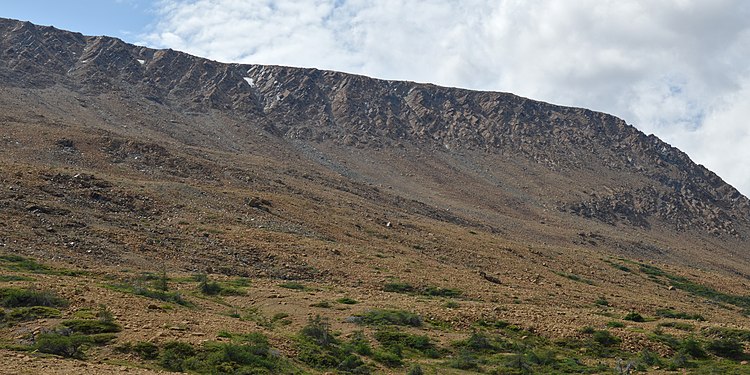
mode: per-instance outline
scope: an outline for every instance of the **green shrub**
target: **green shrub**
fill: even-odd
[[[451,300],[452,301],[447,301],[444,306],[447,308],[455,309],[460,307],[460,305],[458,302]]]
[[[122,345],[115,348],[116,351],[126,353],[133,353],[137,355],[141,358],[147,360],[154,360],[158,358],[159,354],[159,347],[153,343],[140,341],[135,343],[126,343]]]
[[[448,365],[453,368],[464,370],[479,370],[479,360],[473,352],[466,350],[462,350],[454,358],[449,361]]]
[[[618,345],[622,340],[613,335],[609,331],[603,330],[598,330],[593,333],[592,337],[595,342],[603,346],[608,347]]]
[[[603,297],[599,297],[594,303],[597,305],[604,306],[609,306],[609,302]]]
[[[181,294],[178,292],[172,292],[160,290],[156,290],[147,288],[139,287],[135,287],[132,292],[137,295],[139,295],[150,298],[173,303],[185,306],[192,306],[192,303],[182,298]]]
[[[205,294],[206,295],[211,295],[211,296],[220,294],[222,292],[222,288],[220,284],[216,282],[212,282],[207,280],[205,281],[200,282],[198,287],[201,293]]]
[[[733,338],[737,340],[750,343],[750,330],[739,329],[718,327],[711,327],[706,329],[705,330],[705,334],[709,336],[729,338]]]
[[[67,320],[60,323],[65,327],[76,333],[87,334],[85,335],[104,333],[113,333],[121,331],[121,327],[116,323],[112,321],[96,320],[80,320]]]
[[[655,314],[660,317],[667,318],[680,319],[701,321],[705,321],[705,319],[702,315],[698,314],[690,314],[682,312],[678,312],[670,309],[658,309]]]
[[[308,323],[301,331],[302,336],[307,339],[322,347],[328,347],[338,343],[338,341],[330,331],[330,325],[326,319],[319,316],[315,316],[317,317],[309,319]]]
[[[535,365],[542,366],[554,366],[557,362],[557,356],[555,352],[551,350],[542,348],[538,348],[530,350],[526,355],[528,362]]]
[[[4,320],[11,323],[35,320],[45,318],[57,318],[61,316],[60,310],[54,308],[43,306],[32,306],[30,307],[20,307],[12,310],[5,314],[4,318],[0,316],[0,321]]]
[[[743,346],[741,342],[734,338],[721,338],[713,341],[709,343],[706,347],[707,350],[720,357],[729,358],[738,358],[742,357],[743,353]]]
[[[625,324],[621,322],[617,321],[611,321],[606,324],[606,326],[612,328],[621,328],[625,327]]]
[[[694,358],[698,359],[702,359],[707,358],[707,354],[703,348],[702,344],[698,341],[693,338],[686,338],[681,344],[681,350]]]
[[[489,321],[487,320],[479,320],[474,324],[477,326],[485,328],[500,329],[504,329],[510,326],[510,323],[500,320]]]
[[[623,320],[626,320],[636,322],[645,322],[646,320],[642,315],[636,312],[631,312],[629,313],[623,317]]]
[[[665,334],[662,330],[657,328],[653,334],[649,335],[649,338],[654,341],[660,342],[668,346],[674,350],[679,350],[681,344],[679,339],[673,335]]]
[[[422,321],[421,317],[413,313],[401,310],[383,310],[377,309],[368,311],[363,315],[361,316],[362,320],[365,324],[376,325],[391,325],[412,326],[417,327],[422,325]]]
[[[372,350],[363,332],[359,331],[354,333],[349,342],[343,343],[330,332],[330,327],[326,319],[318,316],[310,319],[305,327],[301,330],[297,345],[298,353],[297,358],[312,367],[319,369],[334,369],[339,372],[355,374],[369,374],[372,370],[360,357],[355,354],[366,355],[372,354]]]
[[[280,287],[288,289],[297,290],[305,290],[306,288],[303,284],[296,282],[287,282],[285,283],[279,284]]]
[[[663,322],[658,324],[659,327],[669,327],[685,331],[692,331],[695,329],[694,325],[688,323],[680,322]]]
[[[22,281],[33,281],[34,279],[29,277],[16,275],[0,275],[0,282]]]
[[[64,299],[57,296],[54,292],[45,290],[22,289],[12,288],[0,288],[0,306],[9,308],[20,307],[45,306],[48,307],[66,307],[69,303]]]
[[[330,368],[345,372],[366,374],[370,372],[369,367],[356,356],[352,354],[356,348],[364,353],[370,350],[362,333],[355,335],[350,343],[343,345],[330,331],[330,327],[326,319],[317,316],[310,319],[307,325],[301,330],[297,348],[298,352],[297,359],[317,369],[325,369]]]
[[[355,331],[352,336],[348,344],[349,350],[353,352],[361,355],[368,356],[372,354],[372,349],[369,342],[366,337],[363,331]]]
[[[349,304],[349,305],[358,303],[358,301],[348,297],[344,297],[339,299],[338,298],[337,302],[343,304]]]
[[[655,366],[661,364],[661,358],[658,354],[651,351],[647,349],[643,349],[640,353],[638,359],[638,363],[644,366]]]
[[[664,276],[667,274],[666,273],[657,267],[651,265],[645,264],[639,264],[639,270],[644,273],[651,276]]]
[[[403,364],[403,360],[399,354],[389,350],[378,350],[373,353],[373,359],[389,367],[401,367]]]
[[[483,351],[493,351],[496,349],[486,334],[479,332],[473,332],[471,336],[465,341],[465,346],[474,351],[482,352]]]
[[[384,329],[376,332],[374,336],[382,346],[390,350],[405,348],[412,349],[421,352],[430,356],[435,356],[436,348],[427,335],[415,335],[404,332],[391,329]]]
[[[335,369],[341,372],[351,374],[369,374],[371,370],[367,364],[359,357],[351,353],[342,360]]]
[[[430,296],[445,297],[458,297],[462,295],[462,291],[454,289],[437,287],[433,286],[427,286],[422,293],[422,294]]]
[[[392,283],[386,283],[383,287],[383,291],[387,292],[406,293],[412,293],[416,291],[415,287],[407,283],[399,282],[394,282]]]
[[[40,352],[57,355],[64,357],[81,359],[84,358],[84,352],[85,348],[93,343],[90,337],[82,334],[63,334],[58,332],[40,333],[35,340],[34,348]]]
[[[164,345],[159,356],[159,364],[167,370],[211,374],[260,374],[283,373],[294,373],[293,369],[283,358],[272,352],[266,337],[258,332],[244,335],[235,335],[227,334],[233,341],[228,343],[207,342],[197,348],[189,344],[180,342],[169,342]],[[150,358],[153,358],[154,347],[146,342],[140,350],[136,345],[130,349],[140,351]]]
[[[185,364],[186,360],[195,355],[197,353],[191,344],[175,341],[165,342],[159,358],[159,365],[170,371],[180,372],[187,370]]]
[[[423,370],[419,364],[416,364],[412,366],[407,373],[407,375],[423,375],[424,373],[424,371]]]

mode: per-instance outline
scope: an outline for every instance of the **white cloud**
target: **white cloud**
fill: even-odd
[[[159,3],[159,20],[144,40],[155,47],[168,47],[222,61],[314,67],[357,73],[388,79],[404,79],[484,90],[506,91],[554,103],[591,108],[620,116],[645,132],[653,133],[682,149],[743,191],[750,195],[750,161],[746,145],[750,139],[745,121],[750,113],[750,63],[750,2],[739,0],[684,0],[658,1],[585,0],[573,1],[547,0],[474,0],[466,1],[438,0],[307,0],[197,0],[189,1],[167,0]]]

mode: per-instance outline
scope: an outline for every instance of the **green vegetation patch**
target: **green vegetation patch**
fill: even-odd
[[[674,310],[670,309],[656,309],[656,315],[663,318],[681,319],[688,320],[705,321],[705,319],[702,315],[698,314],[691,314],[683,312],[678,312]]]
[[[244,284],[246,280],[239,282],[235,280],[229,283],[219,283],[219,282],[210,280],[206,274],[199,274],[194,276],[194,280],[199,281],[198,289],[202,294],[212,296],[220,295],[225,296],[243,296],[248,294],[242,288],[236,284]]]
[[[373,325],[388,325],[409,326],[418,327],[422,325],[422,318],[416,314],[402,310],[380,309],[366,311],[363,315],[359,316],[364,324]]]
[[[77,320],[68,320],[61,322],[61,325],[69,329],[73,332],[89,335],[103,333],[113,333],[120,332],[121,328],[119,324],[109,320],[75,319]]]
[[[310,319],[305,327],[301,330],[297,341],[298,359],[309,366],[318,369],[333,369],[345,373],[369,374],[372,368],[367,364],[356,354],[355,349],[367,354],[372,352],[362,334],[354,336],[348,345],[340,341],[330,330],[330,325],[326,319],[317,316]]]
[[[123,292],[137,295],[166,302],[173,303],[188,307],[193,307],[192,303],[182,297],[181,293],[174,291],[167,291],[151,288],[139,283],[127,283],[106,285],[111,289]]]
[[[67,307],[68,301],[56,295],[53,291],[45,290],[10,288],[0,288],[0,306],[9,308],[22,307],[43,306],[60,308]]]
[[[711,287],[694,282],[684,277],[673,275],[666,272],[654,266],[645,264],[639,264],[639,270],[647,275],[651,278],[657,281],[667,282],[676,288],[684,291],[693,295],[701,297],[721,303],[733,305],[743,309],[743,314],[750,315],[750,295],[743,296],[730,294],[718,291]]]
[[[692,324],[683,322],[662,322],[657,325],[660,327],[667,327],[676,329],[684,331],[694,331],[696,327]]]
[[[386,349],[390,351],[401,355],[404,349],[432,358],[439,358],[441,355],[437,348],[428,336],[424,335],[416,335],[390,328],[386,328],[377,331],[374,336],[377,341]]]
[[[390,292],[408,294],[414,294],[435,297],[459,297],[463,295],[463,292],[457,289],[434,286],[416,287],[407,283],[397,281],[384,284],[382,290],[386,292]]]
[[[6,313],[4,315],[0,321],[12,324],[18,322],[29,321],[46,318],[58,318],[62,315],[58,309],[45,306],[33,306],[29,307],[20,307],[13,309]]]
[[[596,285],[593,281],[583,278],[575,274],[562,272],[554,272],[559,276],[561,276],[570,279],[570,280],[590,285]]]
[[[707,336],[711,337],[726,338],[733,338],[739,341],[750,343],[750,330],[738,329],[733,328],[715,327],[704,328],[703,333]]]
[[[0,267],[9,271],[42,274],[46,274],[66,276],[78,276],[87,274],[86,272],[63,269],[55,269],[39,263],[32,259],[12,254],[4,254],[0,256]]]
[[[624,320],[636,322],[646,322],[646,318],[643,317],[640,313],[636,312],[630,312],[624,316],[623,319]]]
[[[188,343],[173,341],[163,344],[158,353],[157,361],[160,366],[170,371],[178,371],[205,374],[259,374],[282,373],[301,373],[288,360],[279,355],[277,351],[272,349],[266,336],[259,333],[253,333],[244,335],[232,335],[232,341],[228,343],[207,342],[197,347]],[[154,350],[152,346],[142,344],[141,351],[150,357],[154,357]]]
[[[33,281],[34,279],[30,277],[23,276],[17,275],[0,275],[0,282],[24,281]]]

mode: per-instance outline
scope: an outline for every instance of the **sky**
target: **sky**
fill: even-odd
[[[170,48],[225,62],[284,65],[336,70],[382,78],[414,81],[481,90],[502,91],[557,104],[587,108],[614,114],[647,134],[653,133],[713,171],[750,197],[750,1],[740,0],[275,0],[81,0],[73,2],[30,0],[5,0],[0,8],[0,16],[20,19],[94,35],[111,35],[129,42],[156,48]]]

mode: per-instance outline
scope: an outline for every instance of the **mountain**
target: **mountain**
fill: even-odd
[[[154,50],[107,37],[93,37],[8,19],[0,19],[0,208],[0,240],[7,270],[18,255],[51,265],[84,269],[96,285],[139,272],[204,273],[220,279],[241,276],[259,284],[251,299],[267,312],[291,315],[290,329],[298,329],[315,310],[310,300],[349,295],[362,302],[354,313],[382,307],[406,307],[454,327],[446,337],[427,334],[446,348],[482,319],[502,319],[547,337],[572,337],[585,325],[602,326],[613,317],[634,311],[653,316],[664,310],[694,311],[707,318],[700,328],[748,327],[750,262],[750,200],[678,149],[608,114],[540,102],[507,93],[475,91],[409,82],[379,80],[345,73],[288,67],[221,63],[170,50]],[[96,292],[62,314],[70,314],[102,299],[127,323],[119,339],[148,340],[154,328],[170,319],[170,311],[147,323],[127,313],[129,308],[151,308],[149,304],[106,288],[92,286]],[[650,348],[667,357],[677,349],[627,327],[617,330],[624,354]],[[276,305],[279,279],[307,283],[313,291],[301,298],[287,295]],[[462,308],[445,308],[439,292],[426,301],[419,291],[460,291]],[[53,274],[43,281],[60,286],[62,295],[75,295],[76,280]],[[345,317],[354,312],[341,309],[329,312],[335,327],[349,333]],[[222,309],[213,305],[200,312],[178,312],[188,320],[196,314],[212,321],[230,318],[205,315]],[[217,334],[216,324],[197,319],[204,333]],[[283,334],[263,326],[278,345]],[[401,285],[407,293],[394,293],[383,285]],[[184,330],[167,330],[167,335],[184,338]],[[385,371],[377,359],[372,368]]]

